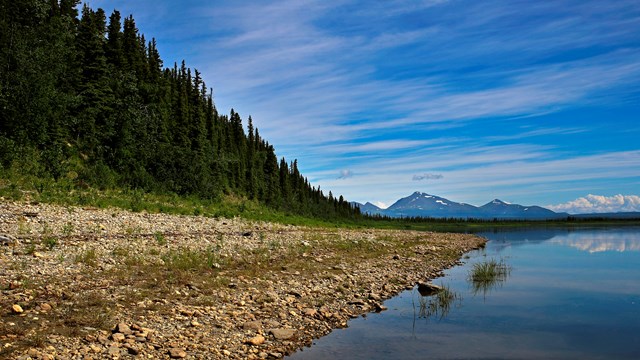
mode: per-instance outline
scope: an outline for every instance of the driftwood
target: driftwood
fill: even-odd
[[[17,244],[17,240],[13,237],[11,235],[5,234],[0,234],[0,245],[7,246],[11,245],[15,245]]]

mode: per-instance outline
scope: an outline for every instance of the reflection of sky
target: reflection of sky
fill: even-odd
[[[554,237],[548,242],[568,246],[592,253],[608,251],[615,251],[619,252],[632,251],[640,251],[640,233],[636,232],[593,232],[587,236],[583,233],[570,233]]]

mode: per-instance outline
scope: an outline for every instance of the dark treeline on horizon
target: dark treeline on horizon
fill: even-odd
[[[104,189],[124,188],[213,199],[228,194],[254,199],[272,208],[297,214],[329,218],[360,217],[359,210],[340,197],[325,195],[319,188],[313,187],[299,171],[297,161],[278,160],[272,145],[262,138],[248,117],[246,132],[240,115],[232,109],[229,115],[219,114],[200,72],[186,67],[185,62],[165,69],[154,39],[149,41],[138,31],[133,16],[123,18],[117,10],[108,16],[102,9],[93,10],[86,5],[79,11],[79,0],[0,0],[0,170],[8,174],[22,174],[83,187],[89,186]]]

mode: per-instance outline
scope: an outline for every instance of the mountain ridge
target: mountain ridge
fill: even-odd
[[[456,202],[436,195],[416,191],[410,195],[399,199],[386,209],[382,209],[368,202],[364,204],[352,202],[355,206],[359,207],[362,213],[373,215],[383,215],[391,217],[459,218],[474,219],[527,220],[548,220],[565,218],[570,215],[566,213],[558,213],[540,206],[535,205],[527,206],[508,203],[499,199],[495,199],[481,206],[477,207],[469,204]]]

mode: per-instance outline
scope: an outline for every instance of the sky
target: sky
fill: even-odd
[[[581,0],[528,1],[506,0],[463,1],[453,0],[310,0],[250,1],[88,0],[90,7],[104,9],[108,16],[115,7],[124,16],[132,14],[146,39],[156,38],[165,67],[184,60],[189,67],[198,69],[214,94],[214,101],[220,113],[229,113],[232,107],[245,121],[250,115],[260,134],[274,146],[279,157],[298,161],[299,169],[313,185],[351,201],[366,202],[387,206],[416,190],[479,206],[495,198],[524,205],[539,205],[566,212],[640,211],[640,2],[636,0],[601,1]]]

